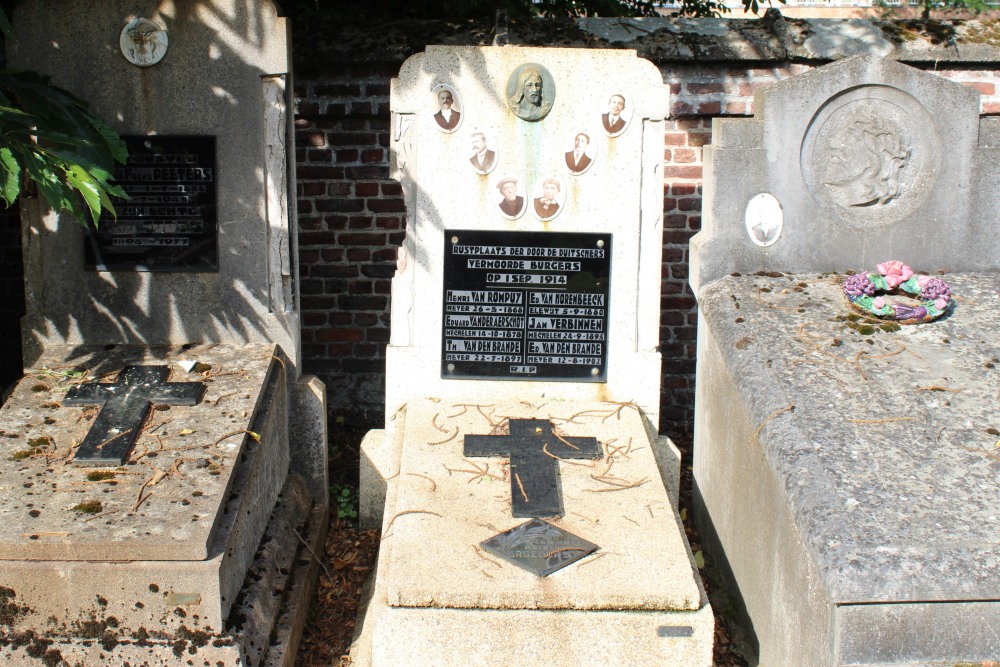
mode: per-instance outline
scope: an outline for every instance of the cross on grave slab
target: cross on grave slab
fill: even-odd
[[[123,465],[153,404],[185,406],[198,405],[206,386],[201,382],[183,383],[166,381],[169,375],[169,368],[165,366],[128,366],[123,369],[114,383],[91,383],[78,385],[68,390],[63,405],[101,405],[101,410],[73,458],[73,462],[84,465]]]
[[[507,456],[510,460],[512,511],[513,517],[526,518],[557,517],[563,515],[558,459],[599,459],[604,455],[600,443],[593,437],[558,437],[553,433],[551,423],[545,420],[523,419],[509,419],[510,436],[486,435],[465,435],[464,440],[464,455],[471,457]]]

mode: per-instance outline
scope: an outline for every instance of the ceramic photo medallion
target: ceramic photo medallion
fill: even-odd
[[[432,107],[434,111],[433,117],[438,130],[450,134],[455,132],[461,124],[462,118],[462,105],[457,91],[452,87],[446,84],[437,84],[432,91]]]
[[[629,95],[624,91],[616,89],[608,92],[605,98],[607,102],[601,113],[601,123],[605,133],[610,137],[618,137],[626,131],[631,119],[633,108]]]
[[[498,181],[496,186],[499,194],[497,206],[501,214],[505,217],[512,220],[520,218],[524,214],[526,207],[526,191],[523,183],[515,177],[505,176]]]
[[[474,129],[471,133],[471,153],[469,161],[474,171],[479,174],[489,174],[496,167],[498,160],[498,152],[489,135],[481,129]]]
[[[532,196],[532,204],[536,215],[543,221],[549,221],[556,217],[562,209],[566,198],[564,186],[559,177],[553,174],[546,177],[535,185]]]
[[[566,169],[573,175],[579,175],[584,173],[592,166],[596,152],[596,136],[588,129],[578,129],[569,140],[564,156]]]
[[[777,242],[783,230],[783,212],[780,204],[774,196],[768,193],[761,193],[751,198],[747,205],[745,213],[745,226],[750,239],[758,246],[767,247]]]

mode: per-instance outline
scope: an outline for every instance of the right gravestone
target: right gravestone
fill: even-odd
[[[694,469],[696,503],[704,538],[735,583],[753,625],[763,665],[844,665],[931,664],[996,660],[1000,653],[1000,491],[1000,422],[995,409],[1000,383],[998,216],[1000,164],[1000,118],[980,118],[977,91],[895,62],[863,55],[829,65],[757,92],[754,119],[716,119],[707,153],[703,229],[691,242],[691,282],[700,304]]]

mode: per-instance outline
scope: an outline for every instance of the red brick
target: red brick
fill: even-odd
[[[664,169],[664,178],[702,179],[702,167],[698,166],[666,166]]]
[[[693,131],[689,133],[688,142],[688,146],[700,147],[711,143],[711,132],[695,132]]]
[[[748,103],[741,101],[739,102],[728,102],[725,106],[725,114],[732,115],[748,115]]]
[[[995,94],[995,84],[986,82],[961,82],[965,85],[973,88],[977,90],[982,94],[987,96],[991,96]]]
[[[680,196],[689,196],[696,193],[696,186],[692,184],[687,184],[675,183],[670,186],[671,195]]]
[[[393,198],[389,199],[371,199],[367,200],[367,206],[368,210],[378,213],[395,212],[405,212],[405,203],[402,198]]]
[[[361,197],[377,196],[379,193],[379,184],[375,182],[360,182],[354,184],[354,194]]]
[[[1000,114],[1000,103],[992,102],[983,102],[982,107],[982,113],[988,115],[996,115]]]
[[[697,95],[702,94],[721,93],[725,92],[725,86],[721,83],[687,83],[686,86],[688,93]]]
[[[679,199],[679,209],[683,211],[700,211],[702,206],[702,199],[698,197]]]
[[[664,143],[668,146],[682,146],[686,144],[687,140],[687,134],[680,132],[667,132],[664,136]]]
[[[692,163],[698,160],[698,155],[696,151],[692,149],[676,149],[674,152],[674,163]]]
[[[703,102],[698,105],[698,113],[701,114],[716,115],[721,113],[721,102],[717,101],[712,101],[708,102]]]

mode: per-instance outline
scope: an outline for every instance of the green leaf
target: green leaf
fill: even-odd
[[[705,568],[705,559],[702,550],[698,550],[694,555],[694,560],[696,566],[699,570]]]
[[[20,181],[21,169],[9,148],[4,147],[0,149],[0,174],[2,194],[4,200],[8,206],[12,205],[16,199],[20,191]]]

